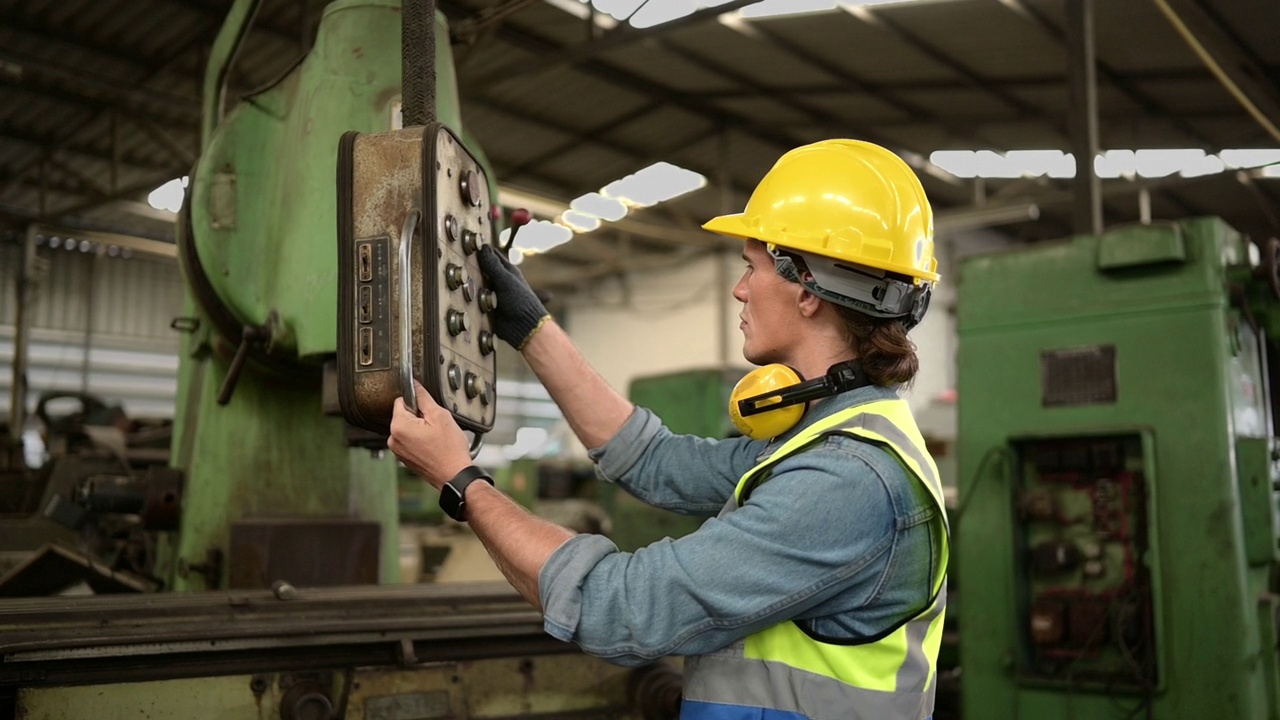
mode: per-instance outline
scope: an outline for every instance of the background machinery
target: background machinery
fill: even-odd
[[[1274,392],[1280,297],[1276,239],[1258,249],[1216,218],[1124,227],[1033,249],[971,258],[961,268],[959,287],[959,408],[960,504],[956,511],[958,575],[964,578],[959,623],[964,717],[997,719],[1140,718],[1276,718],[1280,712],[1280,675],[1277,671],[1277,483]]]
[[[238,101],[225,96],[226,79],[260,2],[236,0],[213,47],[204,83],[203,151],[192,170],[177,240],[189,297],[175,327],[184,332],[170,470],[156,475],[170,495],[172,525],[146,528],[153,550],[143,574],[158,592],[13,600],[0,607],[0,714],[27,718],[138,717],[422,718],[603,717],[665,716],[679,699],[678,681],[663,665],[632,671],[605,664],[543,634],[540,617],[505,585],[398,585],[397,462],[376,449],[387,419],[360,402],[379,396],[386,407],[407,385],[403,370],[432,389],[478,437],[493,420],[492,342],[486,344],[485,293],[472,256],[477,246],[497,239],[494,184],[486,160],[462,127],[447,28],[430,1],[340,0],[326,6],[311,50],[279,81]],[[425,165],[407,174],[394,156],[379,169],[360,143],[415,133],[433,154],[416,155]],[[394,232],[383,233],[374,214],[376,193],[396,197]]]

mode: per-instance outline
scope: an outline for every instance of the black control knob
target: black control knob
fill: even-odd
[[[463,267],[457,265],[449,264],[446,269],[445,274],[447,287],[451,290],[456,290],[460,287],[464,287],[470,283]],[[464,288],[464,295],[467,294]]]
[[[463,380],[462,369],[457,364],[451,364],[447,372],[448,380],[451,389],[456,391],[462,386]]]
[[[494,352],[493,334],[487,331],[481,331],[479,334],[478,345],[482,355],[486,356]]]
[[[478,173],[473,170],[467,170],[461,173],[460,187],[463,200],[470,206],[476,207],[481,204],[482,195],[481,180]]]
[[[489,313],[496,309],[498,300],[496,294],[487,288],[484,288],[479,291],[478,304],[482,313]]]
[[[452,242],[458,241],[460,228],[459,222],[456,216],[451,215],[447,215],[444,222],[444,226],[447,239]]]
[[[483,391],[480,395],[480,401],[482,405],[486,406],[490,403],[493,392],[493,386],[486,382],[484,384]]]
[[[461,311],[451,309],[447,313],[446,317],[448,329],[451,335],[456,336],[466,331],[470,330],[470,323],[465,313]]]
[[[473,373],[468,372],[465,377],[464,386],[465,393],[468,398],[474,398],[480,395],[483,389],[483,384],[479,377]]]
[[[477,241],[478,237],[476,233],[468,228],[461,231],[461,246],[464,253],[468,255],[475,253],[478,248]]]

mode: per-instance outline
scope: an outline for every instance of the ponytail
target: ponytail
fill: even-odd
[[[863,370],[876,385],[885,386],[908,385],[914,380],[919,368],[915,345],[908,336],[907,331],[899,319],[875,318],[860,312],[831,303],[843,321],[850,344],[857,354]]]

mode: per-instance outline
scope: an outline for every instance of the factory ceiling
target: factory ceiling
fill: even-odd
[[[573,0],[437,0],[450,23],[464,123],[483,148],[511,202],[555,208],[661,159],[707,176],[706,187],[585,234],[529,262],[531,278],[564,289],[632,267],[659,266],[721,245],[696,227],[711,215],[741,207],[753,186],[781,153],[800,144],[835,135],[876,141],[902,153],[917,168],[945,229],[998,221],[997,231],[1030,242],[1068,236],[1074,229],[1072,180],[1059,174],[997,178],[942,163],[936,150],[994,151],[997,162],[1007,151],[1073,149],[1072,30],[1064,0],[925,0],[744,21],[735,12],[751,3],[733,0],[645,30],[613,22]],[[0,0],[0,223],[14,233],[30,222],[169,239],[173,216],[146,204],[148,191],[188,171],[198,153],[203,63],[231,0]],[[1108,0],[1094,3],[1099,148],[1104,149],[1202,149],[1214,160],[1223,150],[1280,148],[1280,44],[1274,41],[1274,4],[1266,0]],[[1217,214],[1256,238],[1280,235],[1280,177],[1222,162],[1195,177],[1149,172],[1101,180],[1106,225],[1136,221],[1147,208],[1155,219]],[[315,0],[265,0],[229,82],[232,98],[243,98],[273,84],[309,50],[325,3]]]

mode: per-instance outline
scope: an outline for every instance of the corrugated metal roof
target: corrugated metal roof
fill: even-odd
[[[455,48],[465,121],[494,163],[498,178],[565,200],[660,158],[693,166],[717,183],[726,173],[739,200],[784,150],[832,134],[863,136],[923,155],[940,148],[1069,148],[1066,129],[1071,106],[1060,0],[955,0],[874,7],[868,19],[846,11],[749,21],[745,33],[713,19],[635,32],[624,25],[607,32],[540,0],[529,1],[495,23],[485,19],[510,0],[440,0],[439,5],[459,34]],[[53,214],[173,177],[186,165],[153,125],[193,154],[197,144],[203,59],[231,0],[0,0],[0,221],[13,225],[40,212],[39,157],[47,154],[45,203]],[[1149,0],[1095,1],[1101,134],[1103,147],[1279,147],[1219,84]],[[264,3],[232,77],[233,97],[275,80],[301,56],[325,0]],[[1211,27],[1198,28],[1241,45],[1243,61],[1255,63],[1273,91],[1280,76],[1280,43],[1274,43],[1274,4],[1261,0],[1198,4]],[[1156,190],[1157,207],[1185,213],[1187,204],[1163,198],[1195,194],[1199,205],[1255,233],[1273,232],[1264,211],[1228,177]],[[969,203],[973,188],[925,176],[926,187],[939,207]],[[1030,236],[1058,233],[1069,224],[1070,203],[1044,207],[1045,223],[1017,226]],[[109,208],[75,214],[81,223],[129,226],[129,212]],[[685,210],[718,210],[722,193],[712,189],[677,202]],[[112,152],[121,157],[114,189],[109,182]],[[138,232],[155,233],[154,219],[135,219]],[[119,112],[115,147],[110,135],[110,107]],[[730,137],[727,164],[720,168],[722,133]],[[1264,188],[1264,199],[1280,202],[1280,189]]]

